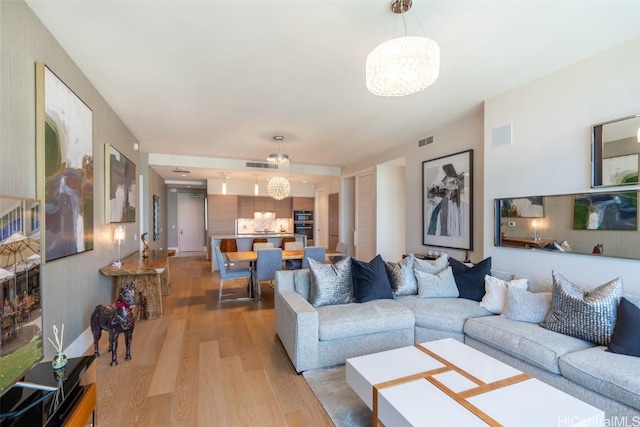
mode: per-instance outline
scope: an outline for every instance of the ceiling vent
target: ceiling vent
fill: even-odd
[[[246,162],[245,166],[249,168],[270,169],[277,169],[278,167],[276,164],[260,162]]]
[[[179,168],[177,168],[171,171],[174,173],[177,173],[186,174],[190,173],[190,171],[185,169]]]
[[[417,144],[417,148],[420,148],[433,143],[434,142],[434,138],[435,137],[431,136],[424,139],[419,140]]]

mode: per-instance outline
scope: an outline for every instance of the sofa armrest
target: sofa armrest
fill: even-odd
[[[294,290],[285,292],[275,291],[275,320],[276,332],[284,346],[297,372],[300,372],[317,367],[318,361],[318,351],[319,331],[318,314],[314,307]]]

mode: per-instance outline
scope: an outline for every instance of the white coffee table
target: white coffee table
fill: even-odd
[[[470,347],[453,339],[445,339],[354,358],[346,360],[346,382],[373,411],[373,425],[377,425],[378,420],[388,427],[407,426],[431,426],[438,425],[461,426],[587,426],[604,425],[604,412]]]

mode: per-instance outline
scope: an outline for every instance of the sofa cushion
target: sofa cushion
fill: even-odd
[[[484,260],[470,267],[461,262],[451,258],[449,261],[459,292],[459,297],[476,301],[480,301],[484,295],[485,291],[484,284],[484,277],[490,274],[491,270],[491,256]]]
[[[640,357],[640,308],[623,297],[620,302],[617,312],[617,319],[611,341],[608,346],[608,350],[615,353],[638,357]]]
[[[588,340],[600,345],[607,345],[610,340],[615,326],[617,307],[623,292],[622,279],[619,277],[593,289],[585,289],[571,282],[557,272],[553,271],[552,308],[541,326],[550,330]]]
[[[425,260],[419,259],[414,257],[414,264],[413,268],[430,274],[436,274],[444,270],[448,267],[449,263],[448,255],[446,253],[434,260]]]
[[[417,295],[417,283],[414,271],[414,264],[415,258],[413,254],[410,254],[399,262],[385,262],[385,266],[389,280],[391,285],[392,291],[395,296],[410,295]]]
[[[352,258],[352,272],[354,295],[356,301],[362,303],[378,299],[392,299],[393,295],[391,290],[391,286],[386,271],[385,264],[380,255],[378,255],[369,263],[363,261],[359,261]]]
[[[434,275],[416,269],[414,270],[418,285],[418,298],[458,298],[458,290],[450,267],[447,267],[446,269]]]
[[[491,316],[469,319],[465,322],[464,331],[467,335],[475,339],[546,370],[558,374],[560,373],[558,358],[567,353],[592,347],[594,343],[544,329],[537,324],[513,321],[500,316]]]
[[[326,264],[309,258],[309,263],[311,272],[310,291],[310,301],[312,305],[316,307],[325,305],[344,304],[354,302],[352,281],[351,260],[351,256],[334,264]]]
[[[465,320],[472,317],[485,316],[492,314],[478,305],[475,301],[457,298],[430,298],[424,299],[411,296],[397,298],[397,300],[409,308],[414,312],[416,321],[416,327],[420,327],[442,331],[451,332],[462,333]]]
[[[319,329],[319,340],[324,341],[338,339],[409,328],[414,328],[415,318],[413,312],[406,307],[396,301],[387,299],[382,299],[364,303],[324,306],[317,308]]]
[[[607,352],[604,346],[600,346],[565,354],[560,359],[559,364],[562,375],[580,385],[626,404],[640,410],[640,375],[636,375],[640,370],[640,358]]]
[[[515,279],[507,281],[489,275],[485,275],[484,280],[485,294],[479,304],[484,308],[495,314],[501,314],[504,309],[507,297],[507,288],[515,287],[521,289],[526,290],[528,285],[526,279]]]
[[[309,269],[300,269],[298,270],[293,270],[294,278],[294,290],[309,302],[310,296],[310,283],[311,277]]]
[[[543,292],[533,293],[526,290],[515,287],[509,287],[507,290],[507,298],[502,316],[512,320],[533,323],[537,324],[543,322],[551,307],[552,296],[551,292]]]

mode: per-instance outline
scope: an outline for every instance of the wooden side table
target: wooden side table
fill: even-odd
[[[136,288],[136,304],[135,313],[138,320],[163,318],[163,310],[162,295],[171,295],[169,268],[169,252],[164,250],[154,250],[149,253],[149,258],[143,258],[139,251],[122,260],[121,266],[108,265],[100,269],[101,274],[115,278],[114,300],[117,299],[120,288],[127,283],[134,283]]]

